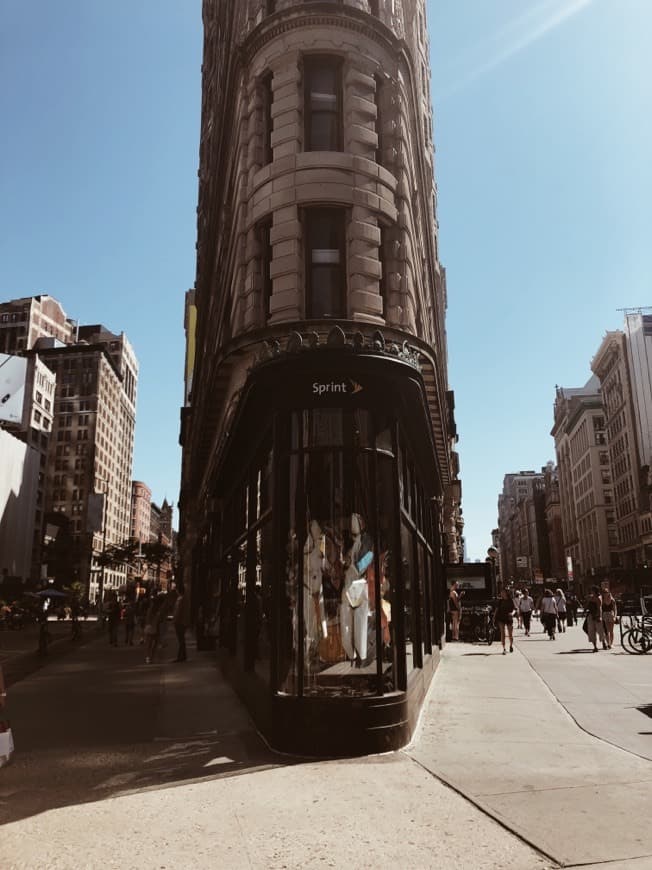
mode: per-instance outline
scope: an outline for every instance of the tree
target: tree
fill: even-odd
[[[169,546],[158,541],[142,544],[142,550],[143,562],[149,566],[156,568],[157,584],[160,584],[161,568],[165,562],[171,564],[172,556],[172,548]]]

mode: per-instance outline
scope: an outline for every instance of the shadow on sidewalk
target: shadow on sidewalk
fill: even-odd
[[[9,699],[16,749],[12,762],[0,771],[0,825],[59,808],[109,799],[132,793],[230,777],[271,768],[305,763],[306,759],[287,757],[272,752],[259,736],[235,695],[223,680],[214,660],[202,653],[181,667],[170,664],[142,665],[142,648],[107,649],[104,645],[87,646],[83,656],[61,660],[56,668],[42,670],[16,688]]]
[[[589,648],[578,648],[580,649],[558,651],[555,655],[564,655],[587,654],[592,654],[594,653],[593,649]],[[608,650],[604,650],[603,652],[608,652]]]

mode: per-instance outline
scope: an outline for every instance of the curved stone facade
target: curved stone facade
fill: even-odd
[[[445,322],[446,294],[445,272],[439,263],[428,39],[425,21],[425,0],[347,0],[341,2],[294,0],[203,0],[204,36],[196,285],[189,297],[185,323],[197,324],[187,335],[195,370],[187,372],[186,405],[182,414],[183,462],[180,529],[190,551],[199,536],[215,491],[220,452],[250,368],[266,341],[285,341],[293,331],[315,330],[324,339],[335,322],[369,344],[378,329],[389,342],[413,342],[424,372],[441,484],[440,502],[446,504],[446,553],[454,562],[460,552],[459,495],[452,394],[448,388]],[[343,296],[340,306],[330,317],[311,311],[308,242],[310,219],[315,210],[342,217],[341,248],[311,249],[312,260],[335,260],[342,270]],[[327,148],[310,148],[308,126],[324,107],[337,141]],[[338,93],[322,95],[324,75],[307,95],[310,64],[327,65]]]

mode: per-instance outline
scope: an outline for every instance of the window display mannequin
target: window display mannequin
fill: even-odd
[[[322,638],[327,636],[327,623],[324,603],[323,584],[323,575],[330,571],[330,566],[326,557],[325,548],[325,535],[318,520],[310,520],[309,531],[304,547],[304,568],[303,581],[304,585],[303,604],[306,660],[311,660],[316,655],[319,642]]]
[[[352,544],[345,557],[345,575],[340,607],[341,640],[348,659],[355,662],[358,667],[363,665],[367,657],[367,641],[369,609],[368,572],[373,560],[372,537],[364,531],[364,519],[357,513],[351,515],[350,526]]]

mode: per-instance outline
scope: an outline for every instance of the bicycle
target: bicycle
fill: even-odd
[[[652,650],[652,617],[641,615],[629,615],[620,619],[620,633],[621,645],[628,654],[646,654]],[[629,622],[627,628],[623,628],[623,622],[626,618]]]

